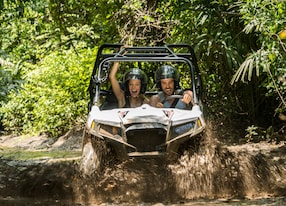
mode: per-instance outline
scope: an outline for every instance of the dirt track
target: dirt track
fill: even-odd
[[[31,198],[34,205],[44,205],[45,200],[49,206],[51,201],[55,204],[60,201],[76,204],[99,203],[113,202],[119,204],[123,202],[136,203],[144,202],[154,203],[158,202],[165,204],[185,202],[196,199],[219,199],[273,197],[286,196],[286,147],[284,143],[278,145],[269,143],[249,144],[225,147],[218,143],[210,142],[206,143],[204,150],[197,154],[191,154],[187,152],[176,163],[168,164],[161,159],[135,159],[108,167],[99,175],[83,178],[78,170],[79,156],[64,158],[43,157],[35,159],[17,160],[13,156],[2,155],[8,147],[18,147],[26,150],[34,150],[39,149],[53,151],[65,150],[72,151],[80,151],[81,132],[77,131],[70,135],[60,138],[56,143],[44,137],[36,137],[27,139],[22,137],[1,137],[0,182],[1,206],[10,202],[14,203],[18,201],[22,203],[28,198],[27,205],[31,205]]]

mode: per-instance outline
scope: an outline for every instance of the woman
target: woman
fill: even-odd
[[[148,103],[148,101],[144,94],[146,90],[147,82],[147,77],[143,71],[137,68],[134,68],[129,70],[125,73],[123,81],[124,85],[124,89],[121,89],[120,85],[117,79],[116,78],[116,74],[118,70],[119,66],[119,62],[115,62],[110,72],[109,77],[112,87],[113,92],[116,97],[118,101],[118,106],[119,108],[123,108],[123,107],[127,108],[131,107],[132,108],[140,106],[144,103]]]

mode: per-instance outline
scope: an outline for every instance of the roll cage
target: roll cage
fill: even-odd
[[[196,57],[193,49],[190,45],[186,44],[170,44],[162,46],[127,47],[123,47],[123,44],[104,44],[99,47],[96,59],[92,73],[89,86],[90,101],[89,104],[89,112],[92,105],[98,103],[100,94],[106,95],[112,91],[103,91],[100,89],[101,83],[105,82],[108,78],[110,64],[114,62],[178,62],[182,62],[188,65],[190,72],[191,76],[192,88],[194,95],[194,100],[193,98],[195,104],[201,105],[202,95],[202,82],[200,72],[198,66]]]

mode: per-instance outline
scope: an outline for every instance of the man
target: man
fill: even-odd
[[[193,95],[192,91],[188,90],[184,91],[181,99],[177,98],[167,98],[173,95],[174,95],[176,90],[179,89],[179,76],[177,71],[174,67],[167,65],[163,65],[156,71],[155,78],[155,79],[158,89],[163,90],[156,95],[153,95],[150,99],[150,105],[154,107],[163,108],[163,107],[168,108],[172,108],[185,109],[190,103],[192,104]]]

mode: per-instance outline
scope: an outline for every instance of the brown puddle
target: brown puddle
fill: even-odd
[[[91,177],[84,178],[79,171],[78,160],[62,161],[17,161],[0,158],[0,205],[7,205],[136,205],[265,205],[286,205],[286,144],[272,145],[266,143],[231,146],[224,146],[207,131],[198,150],[188,149],[175,163],[167,163],[163,158],[131,159],[125,162],[106,167],[104,171]]]

